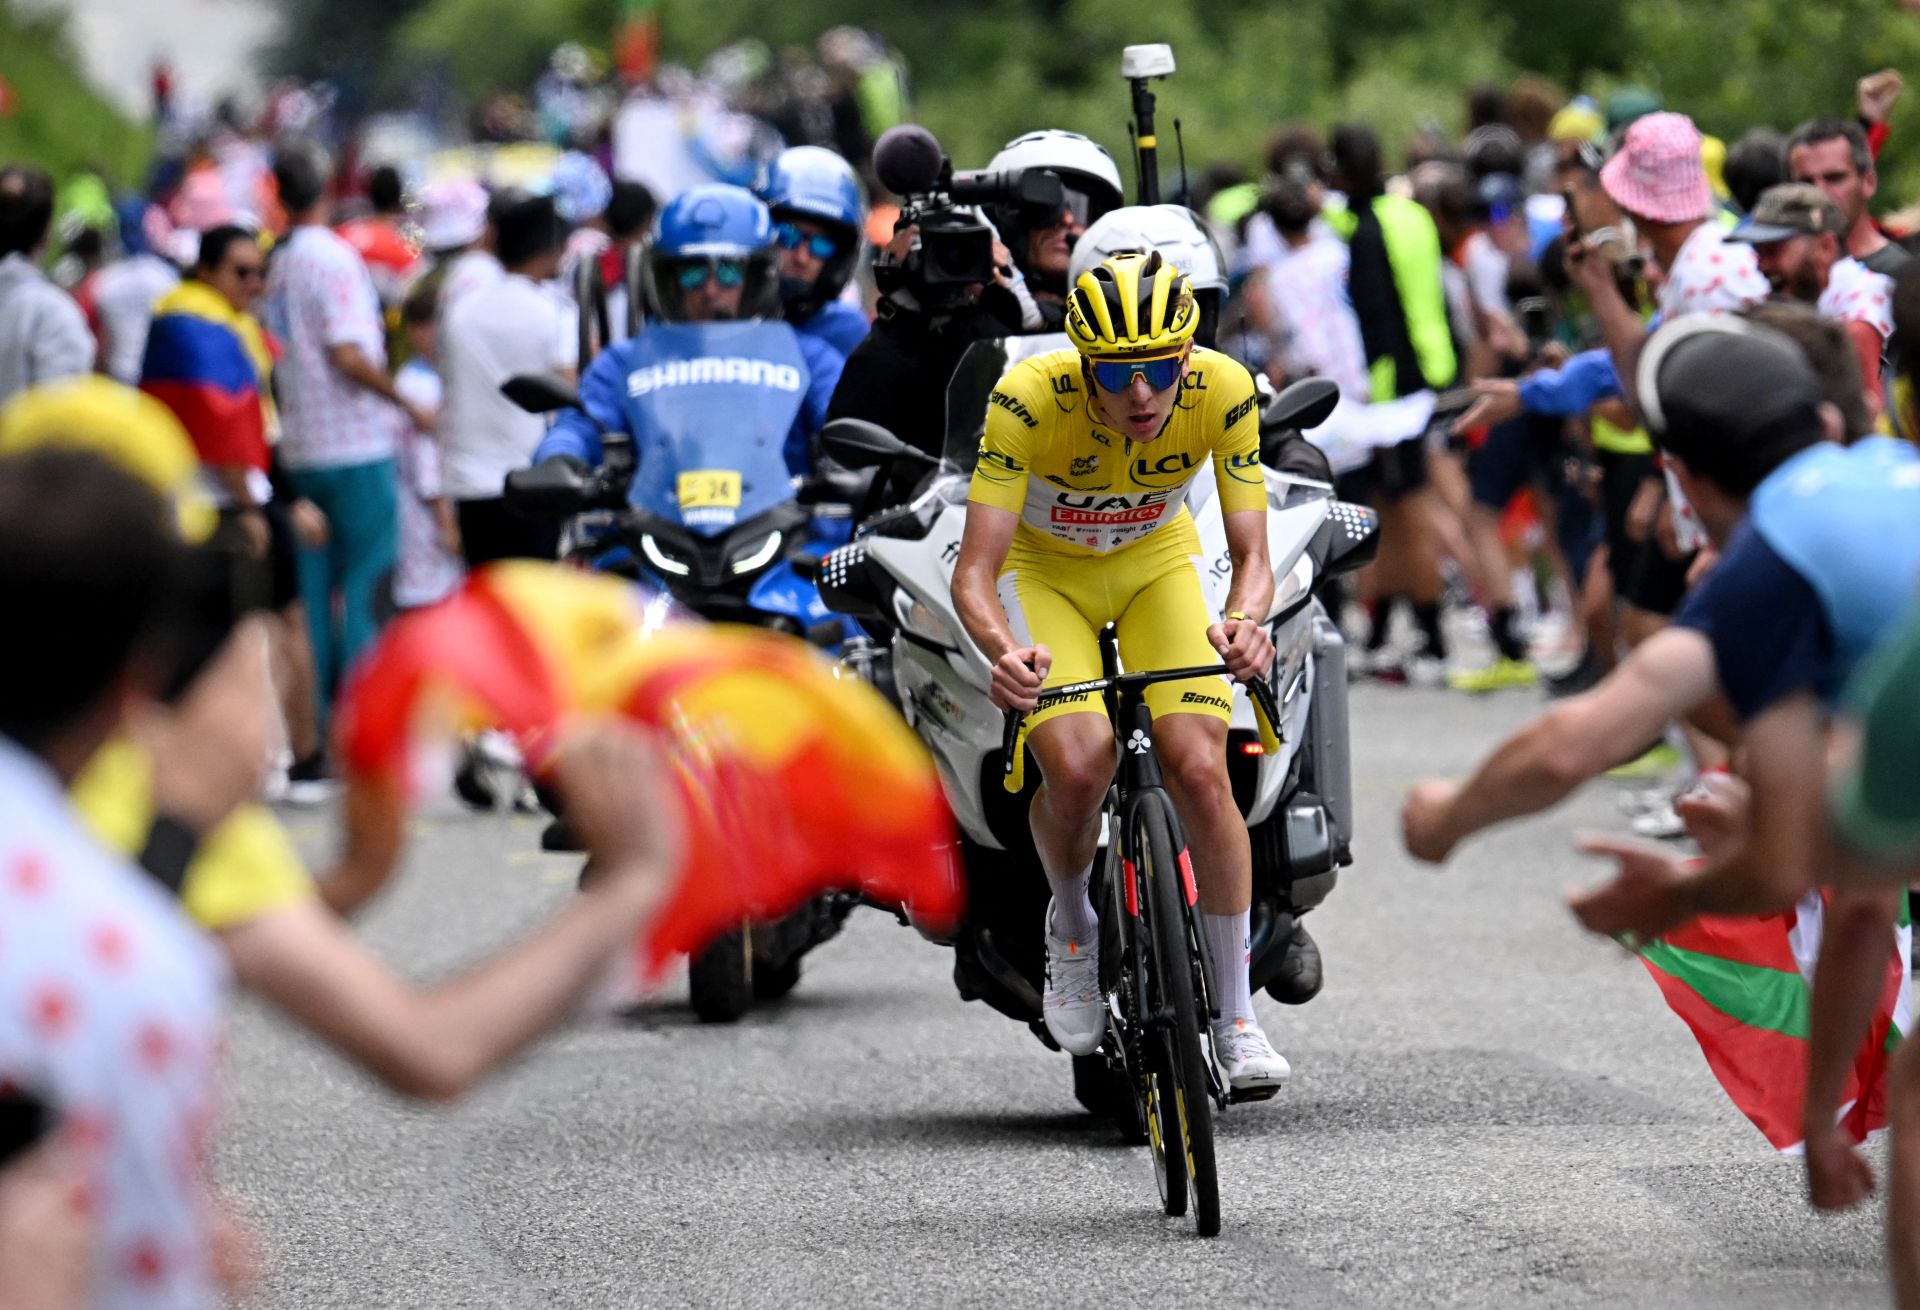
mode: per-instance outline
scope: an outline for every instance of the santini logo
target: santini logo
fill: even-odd
[[[654,390],[687,385],[736,384],[799,392],[803,387],[803,374],[796,366],[743,357],[704,357],[654,365],[636,370],[629,375],[627,382],[630,397],[640,397]]]

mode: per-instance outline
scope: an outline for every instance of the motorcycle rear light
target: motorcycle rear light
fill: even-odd
[[[1240,748],[1242,754],[1246,756],[1261,756],[1266,753],[1263,744],[1257,741],[1242,742]]]

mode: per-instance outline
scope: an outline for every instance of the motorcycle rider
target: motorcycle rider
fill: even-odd
[[[603,459],[602,431],[630,433],[643,462],[648,452],[650,396],[662,387],[640,385],[647,370],[666,370],[658,380],[663,386],[698,385],[711,391],[713,405],[758,404],[766,393],[797,390],[804,394],[783,447],[790,472],[799,477],[811,471],[811,442],[822,425],[844,358],[818,337],[796,332],[775,320],[737,343],[752,362],[773,368],[728,368],[741,360],[662,358],[658,343],[645,331],[604,351],[586,372],[581,385],[582,409],[562,412],[535,452],[534,463],[565,455],[595,466]],[[644,286],[651,318],[671,324],[711,324],[776,319],[779,312],[779,262],[768,207],[747,191],[724,183],[691,187],[663,208],[646,255]]]
[[[861,252],[866,210],[859,182],[851,166],[835,152],[815,145],[789,148],[774,161],[758,192],[771,211],[775,240],[781,249],[780,294],[786,319],[799,333],[822,339],[844,357],[868,334],[868,319],[858,308],[841,299]]]
[[[1063,184],[1064,206],[1057,216],[1037,216],[1019,204],[987,205],[987,217],[997,228],[1027,286],[1041,319],[1036,330],[1058,331],[1065,320],[1069,270],[1074,244],[1090,225],[1124,202],[1120,175],[1112,157],[1102,146],[1081,134],[1058,129],[1045,129],[1024,134],[1010,141],[990,160],[986,171],[1004,176],[1041,168],[1055,174]]]
[[[1190,282],[1156,253],[1113,256],[1078,279],[1067,307],[1066,329],[1075,347],[1025,359],[1001,379],[992,396],[953,579],[953,601],[969,634],[993,663],[991,698],[1002,709],[1032,711],[1043,687],[1098,677],[1097,631],[1116,621],[1124,660],[1131,669],[1225,663],[1242,680],[1265,674],[1275,654],[1263,621],[1273,596],[1254,382],[1240,363],[1192,344],[1200,313]],[[1250,840],[1229,784],[1225,753],[1231,702],[1216,679],[1160,684],[1147,693],[1168,788],[1193,841],[1203,936],[1217,967],[1221,1019],[1212,1031],[1215,1052],[1235,1090],[1282,1084],[1291,1070],[1262,1032],[1251,1005],[1247,959],[1251,874]],[[1108,1026],[1098,973],[1098,925],[1088,892],[1101,806],[1115,768],[1113,732],[1098,699],[1061,701],[1032,716],[1028,738],[1044,778],[1030,813],[1035,842],[1054,894],[1046,919],[1045,1023],[1059,1045],[1076,1056],[1092,1053]],[[1214,460],[1233,570],[1225,616],[1210,615],[1195,562],[1200,546],[1182,495],[1201,459]]]

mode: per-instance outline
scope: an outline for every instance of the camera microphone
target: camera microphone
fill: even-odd
[[[937,138],[923,127],[913,124],[904,124],[887,130],[876,142],[873,153],[873,164],[878,179],[891,192],[900,196],[924,195],[938,187],[946,168],[947,158]]]

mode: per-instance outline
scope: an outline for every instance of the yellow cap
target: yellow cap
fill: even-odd
[[[197,477],[199,460],[190,439],[174,414],[155,398],[96,374],[47,383],[21,392],[0,408],[0,457],[52,446],[95,451],[141,479],[175,503],[182,537],[193,543],[207,539],[217,522],[217,512],[202,490]]]
[[[1548,139],[1557,142],[1571,140],[1597,143],[1605,133],[1605,120],[1598,110],[1586,105],[1569,104],[1555,113],[1548,126]]]
[[[1701,161],[1714,196],[1723,201],[1730,199],[1731,194],[1724,179],[1724,167],[1727,151],[1726,143],[1720,138],[1704,134],[1701,139]]]

